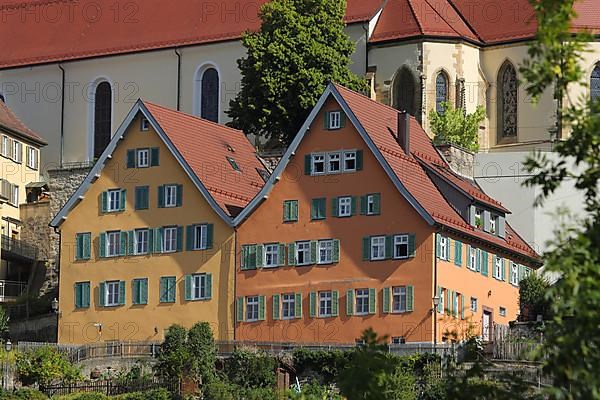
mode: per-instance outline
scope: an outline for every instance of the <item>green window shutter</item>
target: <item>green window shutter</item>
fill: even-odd
[[[340,128],[344,128],[346,124],[346,116],[344,112],[340,112]]]
[[[168,301],[171,302],[175,302],[176,298],[176,278],[174,277],[169,277],[168,280]]]
[[[82,307],[85,308],[89,308],[90,306],[90,294],[91,289],[90,286],[90,282],[86,282],[82,284]]]
[[[408,312],[410,312],[414,311],[414,288],[411,284],[406,287],[407,295],[407,301],[406,308]]]
[[[445,299],[445,305],[446,305],[445,309],[447,314],[450,314],[451,312],[451,291],[447,289],[446,288],[445,294],[446,298]]]
[[[76,243],[75,260],[79,260],[83,259],[83,234],[76,234]]]
[[[338,239],[334,239],[333,242],[333,249],[332,260],[334,263],[338,263],[340,259],[340,242]]]
[[[259,296],[259,314],[258,319],[262,321],[264,321],[266,318],[265,307],[265,296]]]
[[[208,299],[212,299],[212,273],[207,273],[205,277],[205,298]]]
[[[151,254],[154,252],[154,230],[152,229],[148,229],[148,253]]]
[[[416,253],[416,235],[414,234],[409,234],[408,237],[408,251],[409,257],[415,257]]]
[[[476,270],[477,272],[481,272],[481,251],[480,249],[476,249]]]
[[[370,237],[365,237],[363,238],[362,251],[363,261],[369,261],[371,257]]]
[[[306,154],[305,157],[304,171],[305,175],[311,175],[312,167],[312,155],[310,154]]]
[[[82,308],[82,284],[80,283],[76,283],[74,288],[75,290],[75,308]]]
[[[298,200],[294,200],[292,203],[291,213],[292,213],[291,217],[293,221],[298,221],[298,206],[299,208]]]
[[[389,235],[385,237],[385,258],[387,259],[391,259],[393,255],[392,250],[393,237],[390,235]]]
[[[155,253],[162,253],[163,243],[163,228],[155,228],[154,231],[154,249]]]
[[[193,278],[192,275],[186,275],[184,281],[185,279],[185,300],[187,301],[191,301],[192,299],[192,282]]]
[[[313,264],[317,263],[317,241],[312,240],[310,244],[310,249],[311,255],[310,253],[311,260],[311,264]]]
[[[291,266],[295,266],[296,264],[296,257],[295,246],[295,242],[293,242],[288,244],[288,265]]]
[[[140,187],[136,187],[135,192],[135,209],[138,210],[148,209],[148,187],[146,186],[142,186]]]
[[[132,149],[128,149],[130,150],[127,150],[127,168],[135,168],[135,153],[136,151]]]
[[[346,293],[346,315],[350,316],[354,315],[354,289],[348,289]]]
[[[461,294],[460,299],[461,300],[460,303],[461,303],[460,307],[461,307],[460,317],[463,321],[465,318],[465,302],[466,296],[463,294]]]
[[[238,297],[236,301],[236,316],[237,322],[243,322],[244,320],[244,297]]]
[[[148,280],[149,279],[145,278],[141,280],[141,304],[148,304]]]
[[[454,290],[452,293],[452,315],[453,317],[457,317],[458,313],[457,306],[457,294]]]
[[[488,252],[486,251],[482,251],[482,275],[486,276],[487,277],[489,273],[488,266]]]
[[[193,225],[187,225],[186,228],[186,251],[190,251],[193,250],[194,234],[195,226]]]
[[[311,204],[311,220],[313,220],[317,219],[317,199],[312,199]]]
[[[438,292],[437,295],[439,299],[438,307],[438,313],[443,313],[443,302],[442,304],[443,298],[443,288],[438,286],[437,291]]]
[[[126,189],[122,189],[120,195],[120,211],[124,211],[126,208],[126,193],[127,193]]]
[[[256,245],[255,260],[255,266],[259,268],[262,268],[263,266],[264,260],[263,262],[264,250],[264,246],[259,244],[260,245]]]
[[[179,184],[177,185],[176,194],[176,205],[177,207],[181,207],[182,206],[183,194],[183,185]]]
[[[385,287],[383,288],[382,299],[382,311],[385,315],[386,314],[390,312],[391,298],[391,288],[389,287]]]
[[[83,249],[82,258],[88,261],[91,257],[91,233],[86,233],[84,234],[83,235]]]
[[[467,267],[472,268],[473,268],[471,256],[471,245],[467,245],[466,249]]]
[[[337,197],[335,197],[331,199],[332,205],[332,217],[338,217],[338,205],[339,205],[338,201],[339,201]]]
[[[119,305],[124,305],[125,303],[126,290],[125,286],[126,282],[124,281],[119,281]]]
[[[140,303],[139,292],[140,280],[135,278],[132,282],[132,304],[136,305]]]
[[[325,198],[321,198],[319,204],[319,216],[321,219],[325,219],[326,217],[326,200]]]
[[[128,255],[134,255],[135,251],[134,245],[135,231],[132,230],[127,232],[128,239],[127,252]]]
[[[98,304],[102,307],[104,307],[106,304],[106,283],[104,282],[100,282],[99,286],[98,295]]]
[[[325,112],[324,114],[323,121],[323,126],[325,130],[329,130],[329,118],[330,114],[329,112]]]
[[[159,166],[159,148],[151,148],[151,166]]]
[[[278,247],[278,265],[280,266],[284,266],[286,265],[286,261],[285,256],[286,245],[282,243],[280,243]]]
[[[356,170],[359,171],[363,169],[363,151],[361,150],[357,150],[356,155]]]
[[[145,278],[141,279],[134,279],[132,286],[132,303],[138,305],[143,305],[147,304],[148,298],[147,299],[148,284],[148,280]]]
[[[162,185],[158,187],[158,207],[160,208],[164,208],[164,191],[165,189],[163,185]]]
[[[332,316],[336,316],[335,317],[339,315],[339,293],[337,290],[333,290],[332,293]]]
[[[508,275],[506,270],[507,262],[506,264],[506,259],[502,258],[501,261],[502,281],[507,281],[507,275]]]
[[[457,267],[462,265],[462,244],[460,241],[456,240],[454,242],[454,263]]]
[[[376,312],[376,289],[372,288],[370,288],[369,291],[369,314],[375,314]]]
[[[360,196],[360,215],[366,215],[367,203],[367,196]]]
[[[436,233],[436,252],[437,258],[440,258],[441,260],[441,235],[438,233]]]
[[[309,312],[309,316],[312,318],[316,317],[316,309],[317,293],[315,292],[310,292]]]
[[[284,222],[288,222],[291,221],[291,213],[290,209],[291,205],[290,201],[284,201],[283,204],[283,220]]]
[[[121,231],[120,234],[120,245],[119,252],[120,256],[124,256],[127,254],[128,238],[128,232],[126,231]]]
[[[380,215],[381,211],[381,197],[379,193],[375,193],[377,194],[373,194],[373,214],[376,215]]]
[[[162,303],[167,302],[167,295],[168,287],[167,278],[165,277],[161,277],[160,279],[159,292],[159,301]]]
[[[207,249],[212,249],[214,244],[214,224],[207,224],[206,227],[207,225],[206,231],[207,239],[206,243]]]
[[[295,296],[295,318],[299,319],[302,318],[302,294],[300,293],[296,293]]]
[[[357,211],[357,196],[352,196],[351,199],[351,214],[352,216],[356,215]]]
[[[106,191],[101,193],[101,209],[103,213],[106,213],[108,210],[108,191],[107,193]]]
[[[106,257],[106,233],[101,233],[99,236],[99,256],[102,258]]]
[[[280,296],[279,294],[275,294],[272,298],[273,315],[273,319],[276,320],[280,319]]]
[[[183,226],[179,226],[177,227],[176,250],[179,252],[181,252],[183,248],[183,233],[184,231]]]

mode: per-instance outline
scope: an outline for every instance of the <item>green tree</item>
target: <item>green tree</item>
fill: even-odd
[[[524,321],[535,321],[540,314],[545,320],[550,318],[552,305],[550,300],[547,296],[550,289],[550,285],[546,278],[537,274],[533,273],[520,281],[519,286],[519,303],[520,311],[519,320]]]
[[[83,379],[80,370],[69,361],[65,355],[54,348],[49,346],[44,346],[37,349],[18,353],[16,357],[16,367],[19,380],[23,385],[27,386],[36,384],[41,385],[46,385],[57,381],[69,383],[75,382]]]
[[[271,147],[290,143],[329,82],[335,82],[355,90],[366,90],[365,82],[350,71],[350,57],[354,51],[354,45],[344,31],[346,0],[274,0],[263,5],[259,13],[262,23],[259,32],[245,32],[242,41],[247,50],[247,56],[237,61],[242,75],[241,89],[236,98],[230,102],[229,116],[233,118],[230,126],[269,140]]]
[[[276,382],[276,371],[278,364],[277,359],[264,352],[250,349],[235,349],[232,355],[226,360],[226,365],[229,381],[236,385],[246,388],[271,388],[275,386]]]
[[[468,114],[463,109],[454,107],[448,102],[444,102],[442,105],[443,112],[439,113],[435,110],[431,110],[429,117],[430,126],[434,135],[434,141],[437,143],[452,143],[474,152],[479,151],[479,138],[478,134],[481,124],[485,118],[485,109],[481,106],[477,106],[476,110],[472,113]]]
[[[190,371],[193,376],[205,383],[213,381],[216,376],[215,364],[216,362],[216,348],[213,335],[210,326],[207,322],[201,322],[194,325],[189,331],[187,345],[189,356]]]
[[[189,357],[189,353],[186,345],[187,339],[187,332],[184,327],[175,324],[169,327],[165,335],[165,339],[161,346],[161,350],[158,357],[158,361],[155,367],[157,374],[165,378],[174,379],[181,379],[187,371],[186,369]]]
[[[8,337],[9,329],[9,318],[4,307],[0,307],[0,338],[5,339]]]

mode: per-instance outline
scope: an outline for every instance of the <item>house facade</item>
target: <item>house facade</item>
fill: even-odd
[[[165,330],[174,323],[188,327],[199,321],[209,322],[217,339],[228,340],[233,338],[233,299],[235,238],[232,219],[258,191],[264,182],[260,175],[264,167],[254,154],[254,150],[242,132],[140,100],[133,107],[88,176],[51,223],[61,233],[58,343],[82,343],[117,340],[162,340]]]
[[[518,315],[518,287],[520,279],[539,265],[538,256],[506,222],[507,209],[483,193],[475,183],[453,172],[414,118],[339,86],[329,85],[263,189],[235,220],[238,261],[236,268],[235,332],[237,340],[267,342],[354,343],[369,326],[381,335],[388,334],[393,343],[414,342],[437,342],[479,334],[489,341],[495,324],[506,325]]]

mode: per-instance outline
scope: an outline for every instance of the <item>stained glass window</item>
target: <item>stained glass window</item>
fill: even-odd
[[[202,73],[201,88],[201,108],[200,117],[214,122],[218,122],[219,106],[219,76],[217,70],[214,68],[208,68]]]
[[[591,77],[590,85],[591,91],[591,98],[593,101],[600,100],[600,64],[598,65],[596,65],[596,66],[592,72]]]
[[[94,158],[99,158],[109,144],[111,137],[112,113],[112,92],[111,85],[105,81],[98,84],[96,88],[94,100]]]
[[[514,67],[510,62],[505,62],[499,73],[498,98],[499,106],[498,119],[499,139],[517,136],[517,112],[518,108],[517,87],[517,75]]]
[[[448,101],[448,80],[446,75],[444,72],[440,72],[436,78],[436,111],[441,114],[444,110],[442,104],[443,103]]]

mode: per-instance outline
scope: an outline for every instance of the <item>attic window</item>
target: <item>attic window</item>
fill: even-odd
[[[144,117],[142,117],[141,122],[141,128],[140,126],[141,131],[148,131],[150,125],[148,119]]]
[[[235,151],[235,150],[232,146],[228,145],[227,146],[227,150],[232,153],[236,152]]]
[[[241,170],[240,168],[234,159],[230,157],[226,157],[228,162],[235,171],[241,172]]]

